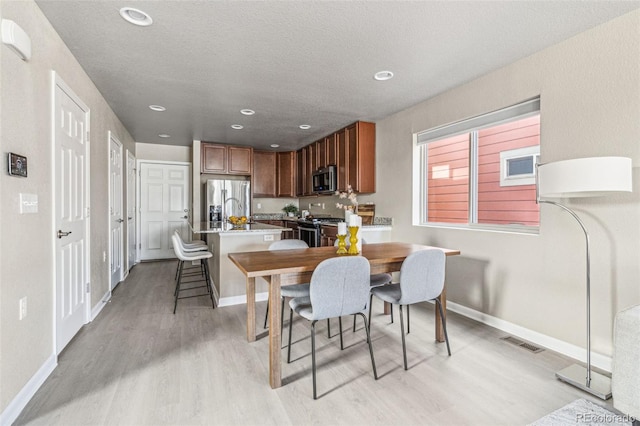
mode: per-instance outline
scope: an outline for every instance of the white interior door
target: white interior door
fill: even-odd
[[[89,319],[90,302],[89,293],[89,199],[88,195],[89,181],[89,109],[54,73],[54,109],[53,113],[54,131],[54,205],[56,273],[56,352],[60,353],[78,331]]]
[[[190,163],[166,163],[140,162],[140,226],[141,230],[140,247],[140,259],[145,260],[171,258],[175,257],[170,236],[176,228],[185,237],[188,233],[188,214],[190,202],[190,184],[191,180]]]
[[[109,141],[110,145],[109,154],[109,184],[110,238],[110,289],[113,290],[123,278],[123,254],[124,250],[123,227],[124,220],[123,203],[123,176],[122,145],[110,131],[109,133]]]
[[[127,262],[127,272],[136,264],[137,260],[136,223],[136,187],[137,183],[136,164],[135,156],[127,149],[127,161],[126,165],[127,181]]]

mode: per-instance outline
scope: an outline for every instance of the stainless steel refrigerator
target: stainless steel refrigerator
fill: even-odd
[[[250,193],[250,182],[245,180],[225,180],[214,179],[206,181],[206,192],[205,217],[209,217],[209,221],[223,221],[231,216],[235,216],[239,217],[243,216],[250,217],[251,202]]]

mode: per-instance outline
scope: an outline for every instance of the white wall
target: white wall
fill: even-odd
[[[165,161],[180,162],[191,162],[192,160],[191,147],[187,146],[178,146],[142,143],[138,142],[136,144],[136,154],[137,160]]]
[[[416,132],[495,110],[537,96],[541,97],[541,161],[546,162],[579,157],[614,155],[631,157],[634,163],[634,193],[610,196],[605,198],[571,201],[570,205],[579,212],[592,236],[592,347],[595,352],[610,356],[612,352],[612,329],[615,312],[640,302],[640,121],[640,12],[636,11],[440,95],[377,123],[377,158],[386,160],[377,167],[378,192],[375,196],[378,211],[394,218],[393,239],[460,249],[462,256],[448,260],[447,276],[448,298],[460,304],[574,345],[585,347],[585,269],[584,238],[578,225],[569,215],[554,206],[542,205],[540,232],[538,236],[411,226],[412,135]]]
[[[0,45],[0,84],[2,91],[0,106],[0,139],[3,167],[8,152],[20,153],[28,158],[28,178],[9,177],[5,169],[0,175],[0,327],[0,412],[5,412],[8,406],[36,373],[48,360],[55,359],[53,333],[54,280],[53,271],[54,256],[53,245],[54,236],[52,203],[53,181],[52,177],[51,96],[52,91],[51,70],[55,71],[90,108],[91,226],[91,307],[101,307],[101,299],[109,290],[109,267],[102,259],[102,252],[108,250],[108,194],[108,132],[112,131],[123,144],[123,148],[136,152],[132,138],[111,110],[97,89],[33,1],[0,2],[0,16],[15,21],[31,37],[32,57],[28,62],[23,61],[5,45]],[[18,214],[19,193],[37,194],[39,198],[38,214]],[[23,321],[18,321],[18,300],[23,297],[28,297],[28,315]]]

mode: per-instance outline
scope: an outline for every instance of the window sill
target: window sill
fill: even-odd
[[[422,227],[444,229],[451,229],[472,231],[491,232],[525,235],[531,235],[535,236],[539,235],[539,227],[528,226],[500,225],[477,225],[459,224],[437,223],[419,223],[412,226]]]

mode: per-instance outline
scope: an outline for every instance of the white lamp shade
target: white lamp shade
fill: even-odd
[[[588,158],[574,159],[544,164],[538,167],[538,189],[540,197],[553,198],[592,197],[606,195],[611,192],[632,192],[632,162],[630,158],[622,157],[592,157]]]

